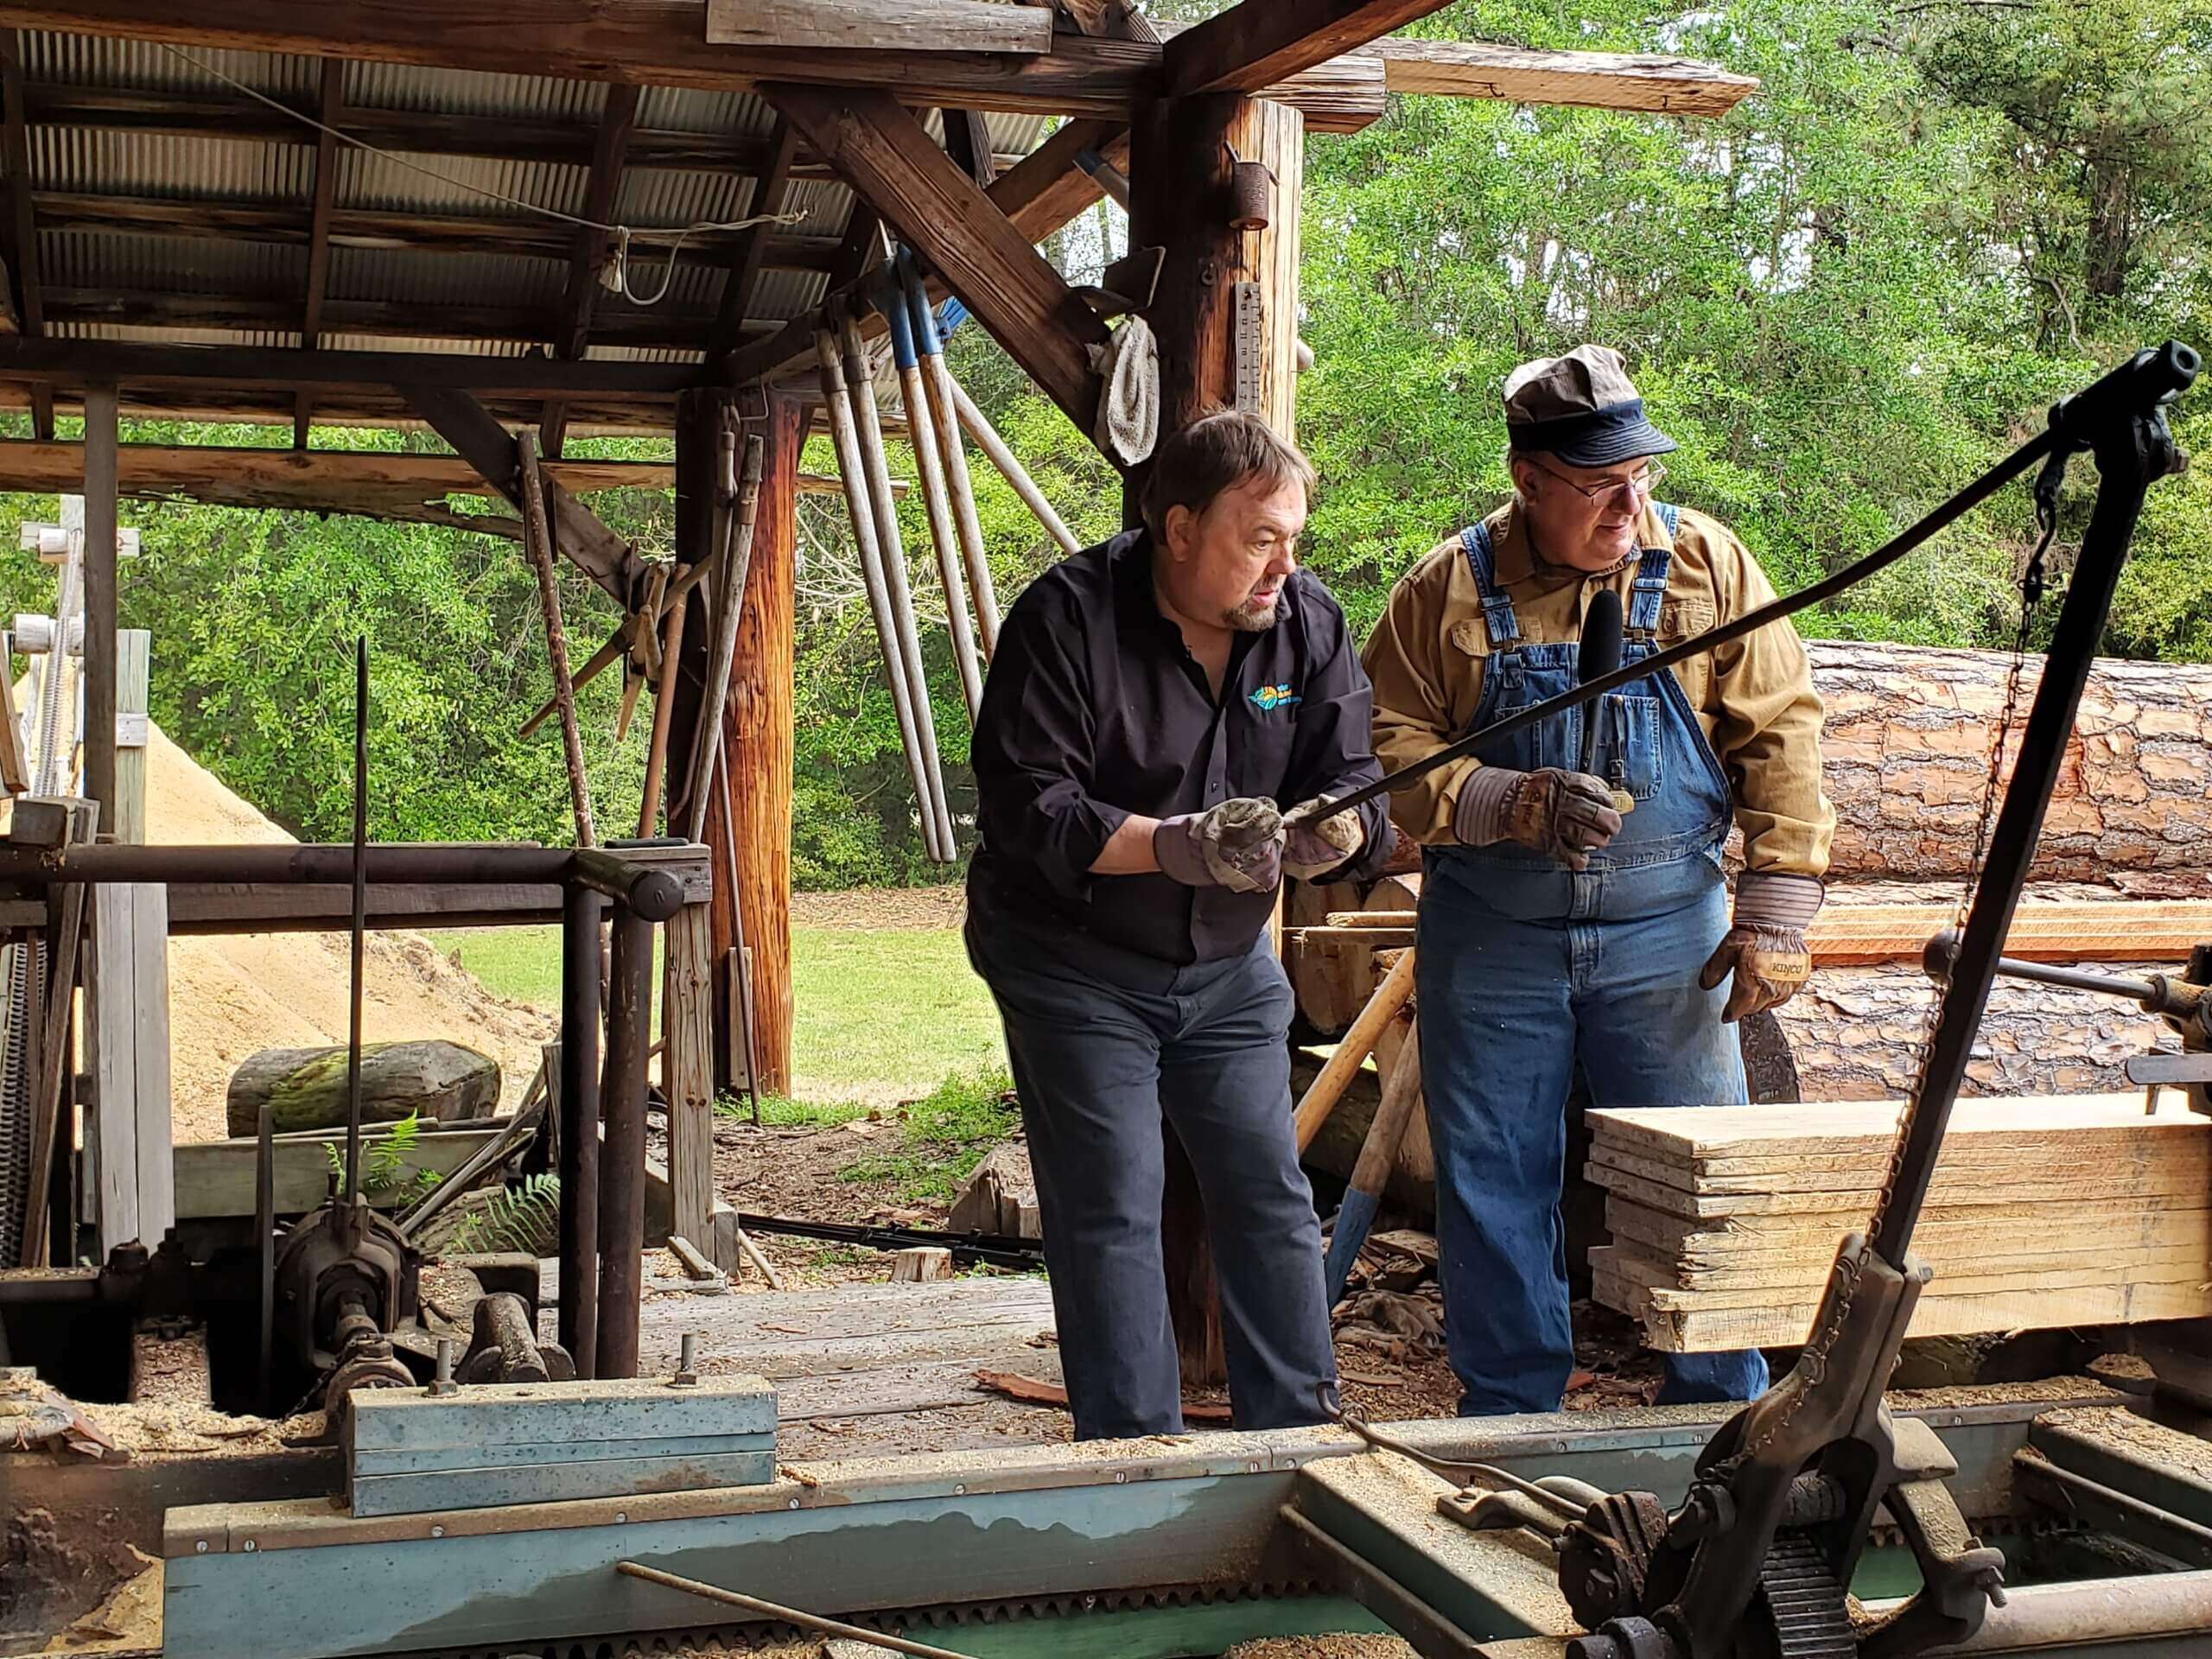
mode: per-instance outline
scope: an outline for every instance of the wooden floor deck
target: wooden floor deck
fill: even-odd
[[[978,1371],[1014,1372],[1054,1384],[1061,1381],[1049,1287],[1042,1278],[980,1276],[926,1284],[855,1284],[819,1289],[715,1294],[673,1290],[648,1294],[640,1319],[640,1370],[645,1376],[674,1370],[684,1332],[696,1334],[698,1369],[704,1374],[747,1373],[766,1376],[778,1389],[781,1422],[779,1452],[788,1460],[969,1450],[1065,1440],[1071,1422],[1065,1410],[1024,1405],[977,1388]],[[544,1295],[550,1327],[554,1292],[550,1263]]]

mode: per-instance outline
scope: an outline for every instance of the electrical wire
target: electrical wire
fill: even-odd
[[[683,245],[692,236],[712,232],[732,232],[765,225],[789,227],[805,221],[805,211],[762,214],[734,220],[692,222],[680,227],[642,228],[601,221],[535,203],[511,194],[470,182],[370,143],[290,106],[212,64],[166,42],[156,42],[169,55],[306,127],[447,187],[577,227],[606,232],[615,239],[608,268],[611,289],[641,308],[652,308],[665,298],[672,284],[675,263]],[[632,242],[657,242],[672,238],[659,286],[649,297],[637,292],[630,283],[630,248]]]

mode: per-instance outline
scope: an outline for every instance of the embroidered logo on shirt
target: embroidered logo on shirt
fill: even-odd
[[[1264,685],[1249,693],[1249,700],[1263,713],[1297,703],[1301,698],[1288,683],[1275,685]]]

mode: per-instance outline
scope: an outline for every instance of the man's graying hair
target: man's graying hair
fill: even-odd
[[[1310,501],[1318,480],[1311,462],[1296,446],[1278,435],[1258,414],[1224,409],[1210,412],[1165,440],[1155,452],[1141,502],[1143,521],[1156,542],[1165,540],[1165,521],[1171,508],[1179,505],[1201,514],[1220,493],[1256,479],[1274,488],[1295,480]]]

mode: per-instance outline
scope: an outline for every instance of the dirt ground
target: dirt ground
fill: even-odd
[[[957,928],[964,918],[965,888],[957,884],[925,888],[866,889],[823,893],[793,893],[791,899],[791,920],[796,926],[874,931],[892,930],[931,931]]]
[[[224,1103],[229,1078],[241,1061],[264,1047],[340,1045],[347,1039],[349,970],[347,939],[339,933],[182,938],[172,940],[169,950],[173,1137],[180,1142],[225,1138]],[[545,1014],[491,995],[473,976],[449,963],[424,937],[412,932],[375,932],[368,936],[364,1014],[367,1040],[447,1038],[488,1053],[501,1065],[504,1103],[512,1107],[528,1084],[555,1024]],[[149,725],[147,837],[156,844],[286,842],[293,839]]]

